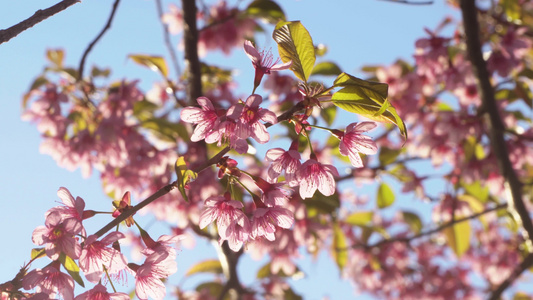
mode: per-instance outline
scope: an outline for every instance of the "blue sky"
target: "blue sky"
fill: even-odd
[[[10,280],[24,262],[28,260],[31,248],[35,247],[31,241],[31,234],[35,227],[44,224],[44,212],[60,201],[55,194],[60,186],[65,186],[76,196],[82,196],[90,209],[109,209],[110,201],[103,193],[97,174],[84,180],[79,171],[72,172],[59,168],[51,158],[39,153],[40,136],[34,125],[20,120],[22,96],[36,76],[44,69],[46,48],[61,48],[66,49],[66,64],[77,66],[85,48],[101,29],[106,21],[111,8],[111,1],[83,1],[39,24],[0,46],[0,97],[2,105],[0,112],[0,136],[3,140],[0,147],[0,186],[3,196],[0,202],[0,229],[2,240],[0,250],[0,282]],[[317,0],[286,0],[281,3],[289,20],[300,20],[309,31],[315,43],[325,43],[330,49],[325,59],[334,61],[346,72],[357,75],[362,65],[389,64],[400,57],[411,61],[416,39],[425,35],[422,27],[434,28],[445,15],[458,15],[439,1],[430,6],[412,6],[374,0],[321,1]],[[153,1],[143,0],[123,0],[111,29],[89,55],[86,70],[93,64],[103,67],[111,67],[113,80],[141,78],[141,86],[146,92],[159,76],[126,60],[128,54],[141,53],[168,55],[163,45],[161,29]],[[325,253],[318,258],[318,265],[312,265],[308,258],[302,266],[310,278],[295,282],[296,290],[312,299],[320,299],[327,294],[333,299],[347,299],[343,295],[352,295],[353,289],[348,282],[332,284],[338,277],[338,272]],[[236,79],[245,94],[252,85],[253,75],[250,62],[240,49],[235,49],[233,55],[228,58],[218,53],[207,55],[206,60],[212,63],[241,70]],[[4,29],[32,15],[35,11],[53,5],[58,1],[11,1],[9,5],[0,11],[0,28]],[[178,258],[179,271],[176,282],[197,257],[215,257],[200,241],[199,248],[192,251],[185,248]],[[275,47],[269,33],[256,37],[262,47]],[[249,282],[255,271],[243,266],[251,264],[248,260],[241,264],[244,281]],[[186,280],[191,284],[197,279]],[[166,0],[164,7],[172,2]],[[149,218],[140,222],[149,223]]]

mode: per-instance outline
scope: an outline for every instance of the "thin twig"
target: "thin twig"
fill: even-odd
[[[78,0],[64,0],[46,9],[36,11],[32,16],[25,20],[4,30],[0,30],[0,44],[6,42],[15,37],[22,32],[30,28],[51,16],[56,14],[77,3],[82,1]]]
[[[167,194],[176,188],[177,188],[177,181],[174,182],[165,186],[135,206],[123,212],[116,218],[114,220],[107,224],[95,233],[96,237],[100,237],[113,228],[118,225],[129,217],[133,215],[138,211],[154,201],[159,198]]]
[[[402,4],[413,5],[431,5],[435,2],[433,1],[423,1],[415,2],[407,0],[381,0],[379,1],[384,1],[396,3]]]
[[[508,151],[504,137],[505,126],[500,116],[489,74],[482,52],[482,46],[479,35],[479,27],[476,4],[474,0],[461,0],[460,3],[461,8],[468,55],[472,65],[473,72],[477,79],[477,84],[483,106],[479,109],[484,112],[483,116],[486,124],[488,133],[491,143],[491,148],[497,161],[501,174],[505,181],[506,190],[509,191],[508,208],[511,213],[517,215],[520,228],[523,228],[522,233],[530,251],[532,245],[531,240],[533,237],[533,224],[531,218],[523,200],[522,193],[522,184],[519,180],[510,160]]]
[[[104,27],[94,40],[89,44],[87,48],[84,52],[81,59],[78,70],[78,81],[82,80],[83,76],[83,72],[86,58],[93,47],[111,26],[111,24],[118,6],[120,0],[115,0],[114,4],[113,5],[111,13],[109,17],[105,26]]]
[[[163,35],[166,47],[168,52],[171,57],[171,60],[176,73],[176,77],[179,78],[181,75],[181,69],[178,62],[176,52],[175,52],[170,39],[170,34],[168,29],[168,25],[162,22],[163,12],[161,0],[156,0],[156,5],[159,18],[159,20],[163,28]]]
[[[408,243],[419,238],[437,233],[447,228],[455,225],[462,222],[477,218],[483,215],[497,210],[506,208],[508,204],[504,203],[496,206],[463,218],[453,220],[442,225],[434,229],[417,234],[410,237],[398,237],[387,239],[382,240],[374,244],[369,245],[365,244],[357,244],[352,246],[352,248],[362,248],[369,249],[382,246],[383,245],[391,243],[398,242]],[[343,250],[342,248],[338,250]]]
[[[492,293],[489,298],[489,300],[499,300],[502,294],[522,273],[528,269],[533,266],[533,253],[530,253],[513,271],[508,278],[501,283]]]
[[[176,78],[181,78],[181,70],[178,63],[177,56],[171,43],[170,38],[169,30],[167,25],[162,22],[163,11],[162,7],[161,0],[156,0],[156,5],[160,22],[163,28],[163,33],[165,44],[169,53],[171,57],[172,64],[175,70],[176,74]],[[189,106],[187,102],[178,98],[176,87],[174,83],[167,77],[165,79],[169,88],[171,89],[173,97],[177,104],[183,107]]]

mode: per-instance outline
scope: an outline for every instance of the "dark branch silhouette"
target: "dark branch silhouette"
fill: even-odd
[[[433,1],[418,1],[400,0],[381,0],[379,1],[384,1],[396,3],[411,5],[431,5],[435,2]]]
[[[430,235],[437,233],[449,227],[451,227],[459,223],[478,218],[483,215],[494,211],[506,208],[508,204],[504,203],[496,206],[474,214],[459,219],[455,219],[440,226],[434,229],[422,232],[418,234],[408,237],[396,237],[382,240],[374,244],[357,244],[352,246],[352,248],[362,248],[369,249],[396,242],[401,242],[408,243],[414,240]],[[346,250],[344,249],[337,249],[340,250]]]
[[[46,9],[36,11],[32,16],[25,20],[4,30],[0,30],[0,44],[8,41],[24,31],[30,28],[51,16],[56,14],[77,3],[81,0],[64,0]]]
[[[531,245],[531,238],[533,238],[533,225],[531,218],[523,200],[522,193],[522,184],[519,180],[516,173],[513,168],[509,158],[509,154],[504,137],[505,127],[501,118],[496,102],[493,88],[490,81],[490,75],[487,69],[486,63],[482,54],[482,47],[479,36],[479,27],[476,3],[472,0],[461,0],[460,3],[468,55],[472,65],[473,72],[477,79],[477,84],[482,102],[480,109],[487,127],[491,144],[491,148],[497,161],[501,173],[505,181],[505,188],[510,191],[508,200],[510,213],[517,216],[517,221],[522,229],[522,234],[526,244]],[[522,272],[516,272],[499,287],[494,290],[491,299],[498,299],[503,292]],[[532,265],[533,261],[530,254],[521,264]]]
[[[170,34],[168,29],[168,25],[167,25],[162,22],[163,10],[161,0],[156,0],[156,6],[160,23],[162,24],[163,30],[163,35],[165,44],[171,58],[172,64],[174,68],[176,73],[176,77],[180,77],[181,75],[181,69],[179,65],[176,53],[170,39]]]
[[[78,71],[78,80],[82,80],[85,61],[89,53],[97,42],[102,38],[106,31],[110,29],[111,28],[111,24],[116,12],[120,0],[115,0],[114,4],[113,5],[111,13],[104,27],[94,40],[89,44],[87,48],[84,52],[81,59]]]

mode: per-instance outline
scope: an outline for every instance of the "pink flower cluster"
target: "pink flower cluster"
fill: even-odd
[[[35,269],[29,272],[22,278],[21,285],[24,289],[29,290],[35,289],[36,293],[43,293],[48,295],[42,299],[54,299],[58,294],[65,299],[130,299],[126,293],[108,293],[106,287],[101,284],[106,274],[108,280],[121,277],[123,273],[131,273],[135,275],[137,296],[141,299],[163,299],[165,294],[165,287],[161,280],[177,271],[176,256],[176,251],[171,245],[177,242],[179,236],[161,236],[156,243],[144,232],[147,247],[141,252],[147,257],[143,265],[128,264],[118,245],[119,240],[126,237],[123,233],[116,231],[110,233],[100,240],[95,234],[87,236],[83,227],[82,221],[95,215],[94,211],[85,210],[85,201],[79,197],[75,199],[67,189],[63,187],[59,189],[58,194],[64,205],[53,208],[47,211],[45,225],[37,227],[33,233],[32,239],[35,244],[44,247],[46,255],[53,261],[42,269]],[[64,258],[78,261],[79,266],[88,281],[97,284],[94,288],[74,298],[74,280],[70,275],[60,271]]]
[[[137,81],[127,83],[123,82],[108,91],[102,100],[96,103],[92,102],[68,101],[69,97],[78,97],[66,92],[69,83],[65,83],[64,92],[60,92],[59,87],[53,84],[47,84],[45,91],[35,90],[30,93],[32,101],[23,113],[22,118],[36,123],[43,137],[40,151],[53,157],[60,166],[72,171],[80,167],[84,177],[89,177],[93,169],[97,169],[104,184],[106,192],[121,195],[130,190],[137,196],[150,194],[170,178],[176,157],[173,147],[157,148],[149,140],[139,125],[140,121],[133,117],[133,106],[143,100],[143,95],[137,87]]]
[[[277,118],[274,113],[266,109],[259,107],[262,101],[262,96],[254,94],[248,97],[245,103],[239,103],[232,106],[226,111],[222,109],[216,110],[210,100],[204,97],[197,98],[197,100],[201,108],[191,107],[184,108],[181,112],[181,119],[185,122],[196,124],[191,140],[196,141],[204,139],[208,143],[217,143],[219,147],[223,144],[227,144],[241,154],[246,152],[248,148],[247,138],[251,137],[259,143],[264,144],[270,140],[270,136],[266,129],[266,127],[261,121],[273,124],[277,123]]]

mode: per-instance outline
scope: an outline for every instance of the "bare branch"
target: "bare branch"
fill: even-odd
[[[56,14],[77,3],[82,1],[78,0],[64,0],[46,9],[36,11],[32,16],[25,20],[4,30],[0,30],[0,44],[6,42],[15,37],[22,32],[30,28],[51,16]]]
[[[493,88],[490,81],[490,75],[487,69],[486,63],[482,54],[482,45],[479,36],[479,26],[477,12],[477,8],[474,0],[461,0],[460,3],[461,8],[468,55],[472,65],[473,72],[477,78],[477,84],[482,102],[480,109],[483,115],[491,143],[491,148],[497,161],[500,171],[505,181],[505,187],[508,192],[508,208],[510,213],[516,216],[524,237],[525,242],[530,250],[532,245],[531,240],[533,237],[533,224],[531,218],[523,200],[522,193],[522,184],[519,180],[509,158],[509,154],[504,137],[505,127],[500,115],[496,102]]]
[[[85,62],[86,59],[89,53],[97,42],[100,40],[107,30],[111,28],[111,24],[118,6],[120,0],[115,0],[114,4],[113,5],[111,13],[109,17],[105,26],[104,27],[94,40],[89,44],[87,48],[84,52],[82,56],[78,70],[78,81],[82,79],[83,77],[83,73]]]
[[[499,285],[492,293],[489,298],[489,300],[499,300],[502,294],[522,273],[528,269],[533,266],[533,255],[531,252],[515,269],[508,278]]]
[[[417,234],[410,237],[398,237],[387,239],[382,240],[374,244],[369,245],[365,244],[357,244],[352,246],[352,248],[363,248],[368,249],[382,246],[383,245],[396,242],[401,242],[408,243],[419,238],[437,233],[447,228],[459,223],[473,219],[477,218],[483,215],[497,210],[506,208],[508,204],[503,203],[475,214],[462,218],[453,220],[438,227],[434,229]]]
[[[197,10],[196,5],[194,0],[182,0],[182,6],[184,18],[184,42],[185,50],[186,70],[185,70],[188,83],[187,86],[187,96],[189,97],[188,102],[193,103],[196,99],[202,95],[201,69],[198,54],[198,33],[196,21]]]
[[[129,217],[133,215],[138,211],[154,201],[159,198],[167,194],[171,191],[177,188],[177,181],[172,183],[165,186],[135,206],[130,209],[125,211],[112,221],[99,230],[95,233],[97,237],[100,237],[113,228],[118,225]]]
[[[180,78],[181,74],[181,69],[178,62],[176,53],[174,50],[174,48],[171,43],[169,30],[168,29],[168,25],[164,24],[162,21],[163,12],[161,0],[156,0],[156,5],[159,18],[159,22],[160,21],[163,28],[163,33],[165,44],[169,53],[170,57],[171,55],[171,60],[176,73],[176,77]]]
[[[413,5],[431,5],[435,2],[433,1],[421,1],[415,2],[407,0],[381,0],[379,1],[384,1],[396,3],[402,4]]]

